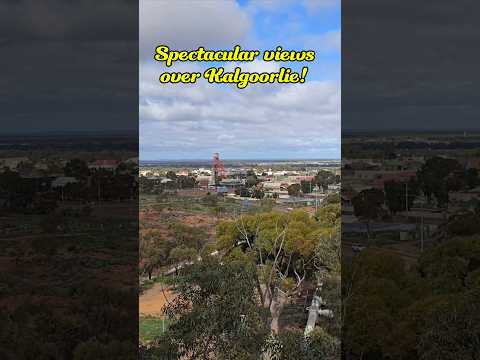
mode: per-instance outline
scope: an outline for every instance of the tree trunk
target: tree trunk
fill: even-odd
[[[272,319],[270,325],[271,331],[276,334],[278,334],[279,330],[279,319],[283,309],[287,301],[287,297],[282,293],[277,291],[273,298],[271,303],[270,306],[270,311]]]

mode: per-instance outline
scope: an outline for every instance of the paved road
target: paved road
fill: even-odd
[[[418,241],[416,240],[414,241],[407,241],[384,245],[383,246],[375,245],[369,246],[368,249],[372,251],[387,252],[395,254],[409,261],[416,260],[420,257],[420,250],[416,246],[418,245]],[[346,241],[342,241],[342,255],[345,255],[349,257],[353,256],[355,254],[352,249],[352,245],[357,244],[354,242]]]

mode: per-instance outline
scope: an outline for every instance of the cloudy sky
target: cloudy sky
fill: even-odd
[[[340,0],[308,0],[242,1],[216,0],[192,1],[142,0],[140,5],[140,155],[142,160],[210,159],[213,152],[220,152],[222,159],[299,159],[338,158],[340,153]],[[174,49],[195,49],[201,46],[211,49],[231,49],[236,43],[247,49],[270,50],[279,45],[286,49],[302,50],[311,49],[316,50],[316,61],[308,63],[309,71],[306,84],[251,85],[242,91],[231,85],[209,84],[202,80],[193,85],[160,84],[157,77],[166,68],[153,60],[154,48],[163,43]],[[290,66],[296,69],[305,64],[279,63],[254,62],[241,64],[244,71],[273,71],[282,66]],[[207,63],[176,63],[169,71],[203,71]]]
[[[342,125],[344,130],[401,130],[458,131],[480,129],[480,72],[478,66],[480,59],[479,35],[480,31],[478,15],[480,11],[480,2],[473,0],[457,2],[449,0],[426,1],[384,0],[344,0],[342,11]]]
[[[55,0],[39,1],[19,0],[15,1],[0,1],[0,67],[2,71],[0,78],[0,107],[2,123],[0,134],[17,133],[84,132],[127,131],[136,136],[138,128],[138,19],[137,0],[79,0],[75,1]]]

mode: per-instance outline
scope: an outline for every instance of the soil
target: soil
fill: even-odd
[[[164,284],[160,283],[155,283],[152,288],[147,290],[140,296],[139,301],[139,311],[140,315],[161,316],[163,315],[163,309],[167,302],[173,300],[175,296]]]

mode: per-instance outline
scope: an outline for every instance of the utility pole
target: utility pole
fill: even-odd
[[[424,218],[422,213],[421,218],[421,252],[423,252],[424,246]]]
[[[405,183],[406,192],[405,196],[405,200],[406,210],[408,213],[408,183]]]
[[[101,196],[100,178],[100,176],[98,176],[97,189],[98,202],[100,202]]]

